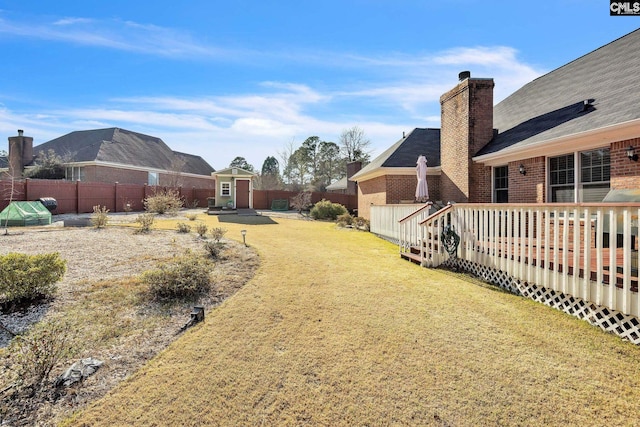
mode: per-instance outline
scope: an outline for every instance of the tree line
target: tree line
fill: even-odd
[[[255,169],[253,165],[249,164],[244,157],[237,156],[228,167],[237,167],[257,174],[256,188],[263,190],[318,191],[325,191],[326,187],[346,176],[346,164],[355,161],[361,161],[364,167],[370,160],[370,142],[361,128],[355,126],[342,131],[338,143],[323,140],[317,136],[311,136],[306,139],[298,146],[292,141],[286,145],[278,154],[279,160],[274,156],[268,156],[264,161],[260,170]]]

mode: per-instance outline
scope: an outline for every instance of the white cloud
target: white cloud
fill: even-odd
[[[231,57],[231,52],[217,47],[197,42],[188,32],[154,25],[141,24],[130,21],[112,20],[98,20],[78,17],[60,19],[53,22],[39,23],[35,22],[25,23],[18,22],[14,23],[4,19],[0,20],[0,33],[27,38],[31,38],[107,48],[164,57],[187,58],[204,58]]]
[[[201,155],[216,168],[226,167],[238,154],[258,168],[267,156],[274,156],[292,139],[298,144],[312,134],[337,142],[342,129],[359,125],[372,142],[374,154],[378,154],[415,127],[439,127],[439,97],[456,84],[458,71],[471,70],[473,76],[494,78],[496,85],[494,98],[497,102],[543,72],[519,61],[516,49],[504,46],[486,47],[462,47],[434,53],[392,53],[385,55],[369,56],[335,52],[276,52],[232,51],[201,43],[186,31],[122,20],[91,20],[80,17],[66,17],[52,23],[16,24],[0,19],[0,32],[17,36],[100,47],[174,58],[224,59],[231,62],[242,58],[249,63],[260,63],[257,58],[268,58],[300,67],[319,66],[329,74],[339,68],[346,80],[328,80],[323,90],[303,82],[266,81],[242,92],[223,95],[212,93],[196,97],[152,96],[123,97],[97,101],[100,107],[91,104],[73,108],[61,106],[32,113],[17,113],[4,109],[0,110],[0,131],[12,136],[18,128],[35,137],[37,144],[75,130],[117,126],[159,137],[176,150]]]
[[[54,22],[53,21],[53,25],[60,26],[65,26],[77,24],[86,24],[92,22],[93,20],[88,18],[68,17],[66,18],[60,19]]]

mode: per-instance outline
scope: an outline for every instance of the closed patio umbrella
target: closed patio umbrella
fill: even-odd
[[[429,195],[427,182],[426,178],[427,168],[427,159],[423,154],[418,157],[416,170],[417,174],[417,184],[415,196],[417,202],[425,202],[429,199]]]

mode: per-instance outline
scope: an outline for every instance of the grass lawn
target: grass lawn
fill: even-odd
[[[105,426],[198,425],[519,425],[636,425],[640,412],[640,349],[553,309],[446,272],[421,268],[398,258],[397,247],[366,233],[337,229],[329,223],[258,217],[206,218],[210,225],[227,228],[227,237],[241,239],[240,229],[247,229],[247,243],[258,250],[262,263],[256,275],[247,285],[218,308],[207,313],[206,322],[195,327],[103,399],[67,421],[67,425]],[[175,229],[175,224],[169,221],[157,225]]]

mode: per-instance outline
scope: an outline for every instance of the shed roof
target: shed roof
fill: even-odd
[[[218,176],[253,176],[257,175],[255,173],[241,168],[234,167],[232,168],[226,168],[215,172],[213,175]],[[232,172],[236,169],[236,173]]]

